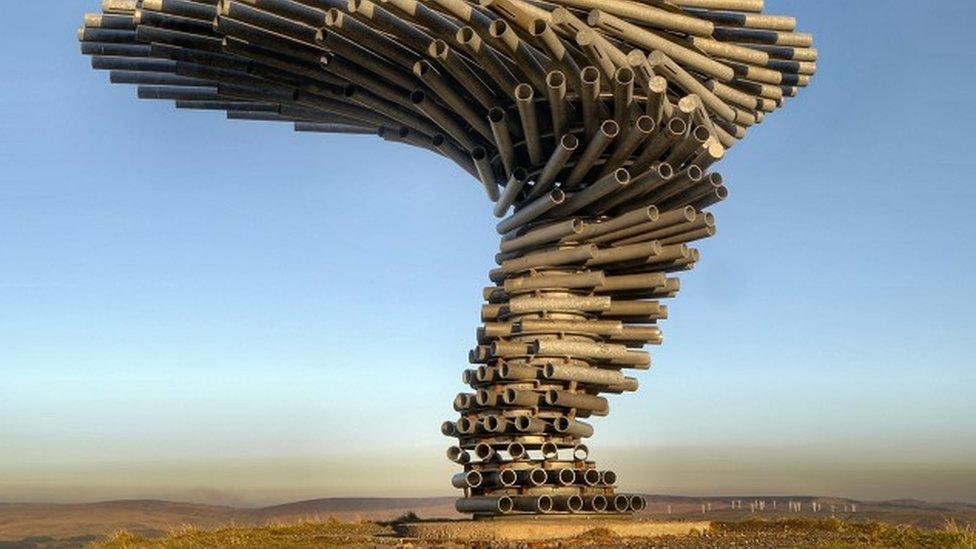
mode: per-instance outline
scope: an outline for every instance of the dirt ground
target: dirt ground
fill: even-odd
[[[925,548],[976,549],[976,530],[951,524],[939,530],[923,530],[912,527],[900,527],[876,523],[850,523],[832,519],[820,520],[793,519],[778,521],[753,520],[733,523],[713,523],[710,529],[702,533],[653,537],[626,537],[598,527],[568,539],[535,541],[461,541],[449,539],[427,539],[405,538],[401,536],[403,524],[360,523],[356,524],[333,522],[262,528],[229,528],[213,531],[187,530],[163,539],[145,539],[133,534],[121,533],[106,541],[91,544],[89,549],[196,549],[214,547],[257,549],[329,547],[360,548],[370,547],[433,548],[450,549],[468,547],[479,549],[544,549],[622,547],[674,549],[708,548],[811,548],[830,549],[853,548]]]

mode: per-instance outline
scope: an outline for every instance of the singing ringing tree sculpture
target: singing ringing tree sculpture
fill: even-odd
[[[651,366],[644,346],[662,342],[658,322],[668,316],[662,299],[676,296],[680,285],[674,273],[692,268],[700,256],[689,244],[715,234],[715,219],[706,209],[729,196],[721,176],[711,168],[749,130],[810,82],[817,56],[809,34],[795,32],[794,17],[761,14],[764,0],[347,0],[104,0],[101,13],[87,15],[78,36],[95,69],[109,70],[111,82],[138,85],[139,98],[175,101],[176,108],[226,111],[228,118],[290,122],[297,131],[370,134],[424,148],[453,161],[482,183],[499,219],[500,251],[483,297],[482,321],[463,381],[472,388],[453,400],[459,419],[443,423],[443,434],[457,439],[447,456],[465,468],[452,479],[464,493],[456,508],[479,517],[554,513],[629,513],[644,508],[643,497],[617,494],[615,473],[596,468],[583,441],[593,433],[592,418],[609,414],[607,395],[637,390],[637,380],[624,372]]]

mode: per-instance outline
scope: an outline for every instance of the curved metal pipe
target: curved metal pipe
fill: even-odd
[[[624,205],[630,207],[634,199],[651,192],[663,185],[673,178],[674,172],[671,166],[665,163],[659,163],[654,165],[648,170],[633,177],[630,185],[626,188],[605,198],[591,206],[594,211],[602,213]],[[657,215],[657,208],[650,204],[636,205],[638,206],[637,212],[643,212],[646,208],[655,207],[654,214]],[[609,232],[609,225],[600,234]],[[653,221],[645,219],[643,222]]]
[[[578,219],[570,219],[564,222],[557,223],[532,230],[512,239],[503,241],[500,246],[501,251],[507,253],[521,250],[541,244],[552,242],[582,234],[588,225]],[[526,279],[517,279],[518,284],[526,283]]]
[[[582,511],[584,504],[583,498],[578,495],[572,495],[568,496],[553,496],[553,510],[572,513],[578,513]]]
[[[474,28],[467,26],[460,28],[456,34],[455,39],[456,43],[463,47],[479,64],[493,80],[497,90],[514,100],[514,89],[518,84],[511,72],[504,64],[491,47],[485,44]]]
[[[500,194],[494,170],[488,157],[486,149],[480,146],[476,146],[471,152],[471,156],[477,171],[479,179],[482,183],[490,200],[496,202],[500,199]]]
[[[496,106],[498,101],[491,89],[475,75],[471,68],[448,44],[445,40],[438,39],[431,42],[427,50],[428,55],[439,62],[465,89],[484,109],[490,109]]]
[[[592,437],[594,430],[591,425],[563,416],[554,419],[552,426],[555,432],[565,435],[583,438]]]
[[[514,93],[522,127],[529,160],[532,166],[540,164],[542,160],[542,148],[539,127],[538,116],[535,104],[533,87],[528,84],[522,83],[515,87]]]
[[[511,171],[511,175],[505,187],[495,205],[493,212],[495,216],[500,218],[504,217],[521,192],[528,180],[528,173],[522,167],[516,167]]]
[[[570,215],[584,209],[591,204],[606,196],[619,191],[627,187],[631,181],[630,173],[625,169],[617,168],[613,172],[602,177],[591,185],[580,191],[573,194],[557,209],[553,210],[552,215],[561,216]]]
[[[618,67],[613,76],[614,104],[614,118],[621,127],[625,128],[629,126],[632,111],[634,103],[634,82],[635,78],[633,69],[629,67]]]
[[[646,145],[631,165],[631,169],[639,173],[645,170],[660,158],[666,150],[679,141],[684,136],[687,131],[687,125],[680,117],[672,117],[665,126],[664,131],[657,133]]]
[[[570,190],[575,190],[583,180],[603,153],[619,134],[620,129],[618,124],[612,120],[606,120],[600,125],[599,130],[589,142],[567,178],[563,187]]]
[[[507,114],[504,108],[498,107],[492,107],[488,113],[488,119],[497,149],[507,174],[512,175],[514,170],[517,166],[517,160],[507,118]]]
[[[623,165],[624,161],[628,159],[639,146],[647,140],[657,127],[652,117],[646,115],[642,115],[637,117],[629,128],[625,137],[618,143],[613,152],[605,163],[603,169],[600,174],[601,177],[606,175],[612,171],[615,167]]]
[[[552,71],[547,74],[546,81],[547,98],[549,102],[551,123],[554,136],[564,135],[568,127],[566,88],[566,75],[561,71]]]
[[[598,68],[594,66],[585,66],[581,72],[581,86],[582,90],[580,98],[585,134],[588,139],[592,139],[597,132],[599,125],[599,121],[603,114],[603,107],[600,97],[600,72]]]
[[[558,174],[563,170],[572,155],[578,148],[579,142],[575,135],[571,134],[565,134],[559,139],[558,143],[553,152],[526,198],[528,200],[534,199],[552,190]]]
[[[479,497],[473,497],[463,498],[456,501],[455,506],[456,510],[461,513],[470,513],[477,514],[481,513],[498,514],[506,514],[510,513],[514,510],[514,506],[512,498],[508,496],[501,496],[497,497],[489,496],[483,496]]]
[[[493,140],[493,134],[484,116],[473,109],[470,103],[460,96],[455,90],[453,85],[445,80],[441,75],[437,74],[432,65],[428,61],[422,60],[414,64],[413,73],[436,94],[452,109],[456,112],[473,128],[487,140]]]
[[[600,40],[600,36],[590,27],[580,31],[576,35],[576,42],[585,53],[594,66],[598,68],[603,78],[612,83],[615,72],[618,66],[615,64],[605,46],[604,42]]]
[[[535,89],[540,92],[545,91],[545,76],[546,72],[526,43],[522,41],[508,23],[500,18],[491,22],[488,28],[489,36],[502,46],[499,50],[505,51],[513,58],[517,72],[525,76]]]
[[[556,33],[546,19],[538,18],[533,21],[528,32],[533,36],[543,49],[569,80],[569,84],[578,94],[582,91],[580,79],[580,67],[569,53],[564,42]]]
[[[547,513],[552,511],[553,507],[553,501],[551,497],[547,495],[539,496],[522,496],[513,497],[514,509],[518,511],[541,513]]]
[[[476,488],[482,485],[483,479],[482,474],[477,471],[474,470],[470,471],[457,473],[453,475],[451,483],[456,488],[462,489],[469,488]]]
[[[496,231],[500,234],[504,234],[530,222],[540,217],[553,208],[564,202],[565,198],[565,194],[559,189],[555,189],[547,195],[529,203],[513,214],[496,225]]]
[[[447,451],[447,456],[450,461],[460,464],[465,464],[470,462],[470,455],[466,451],[461,448],[457,446],[450,446]]]

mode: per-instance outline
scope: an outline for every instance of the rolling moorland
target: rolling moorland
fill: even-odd
[[[459,519],[464,518],[453,510],[454,497],[439,498],[341,498],[321,499],[254,509],[146,500],[61,505],[47,504],[0,504],[0,549],[41,547],[48,548],[79,547],[91,542],[105,539],[121,529],[140,539],[158,539],[179,531],[201,534],[226,527],[251,528],[272,525],[294,525],[310,521],[326,524],[359,524],[364,527],[388,528],[374,523],[393,520],[411,513],[422,519]],[[759,519],[770,521],[789,519],[837,519],[836,524],[876,522],[894,525],[909,525],[928,530],[943,529],[948,523],[964,529],[976,524],[976,505],[964,503],[931,503],[915,500],[902,500],[873,502],[824,497],[688,497],[648,495],[648,507],[640,518],[669,520],[737,522]],[[738,536],[750,534],[737,526],[729,526],[721,531]],[[789,512],[790,502],[800,503],[801,512]],[[731,500],[741,501],[738,509],[731,509]],[[760,501],[764,502],[762,511],[757,508]],[[263,536],[270,530],[262,529]]]

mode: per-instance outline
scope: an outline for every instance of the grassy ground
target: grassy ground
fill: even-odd
[[[223,547],[246,548],[301,548],[338,546],[351,548],[398,544],[391,527],[369,522],[347,523],[331,519],[324,522],[262,527],[230,527],[207,531],[194,528],[188,528],[175,532],[167,538],[149,539],[124,531],[118,532],[105,541],[90,544],[88,549],[194,549]]]
[[[738,522],[713,523],[713,532],[708,534],[727,539],[786,540],[792,538],[802,547],[834,549],[862,547],[881,548],[933,548],[976,549],[976,530],[949,522],[940,530],[926,530],[905,526],[895,526],[877,522],[855,523],[832,519],[815,520],[803,519],[787,519],[775,521],[753,520]]]
[[[530,544],[533,549],[545,549],[561,547],[653,547],[666,549],[719,548],[767,548],[790,547],[828,549],[867,548],[923,548],[976,549],[976,530],[949,523],[941,530],[926,530],[875,523],[851,523],[833,519],[818,520],[790,519],[774,521],[759,520],[714,523],[712,530],[702,535],[654,538],[621,538],[598,528],[574,539]],[[329,547],[461,547],[449,541],[422,542],[401,539],[395,536],[395,525],[383,525],[369,522],[351,523],[331,521],[284,526],[227,528],[211,531],[188,529],[177,532],[165,539],[146,539],[127,532],[119,532],[108,540],[91,544],[89,549],[194,549],[226,547],[247,549]],[[526,547],[526,544],[506,544],[497,547]],[[486,543],[482,547],[497,546]]]

